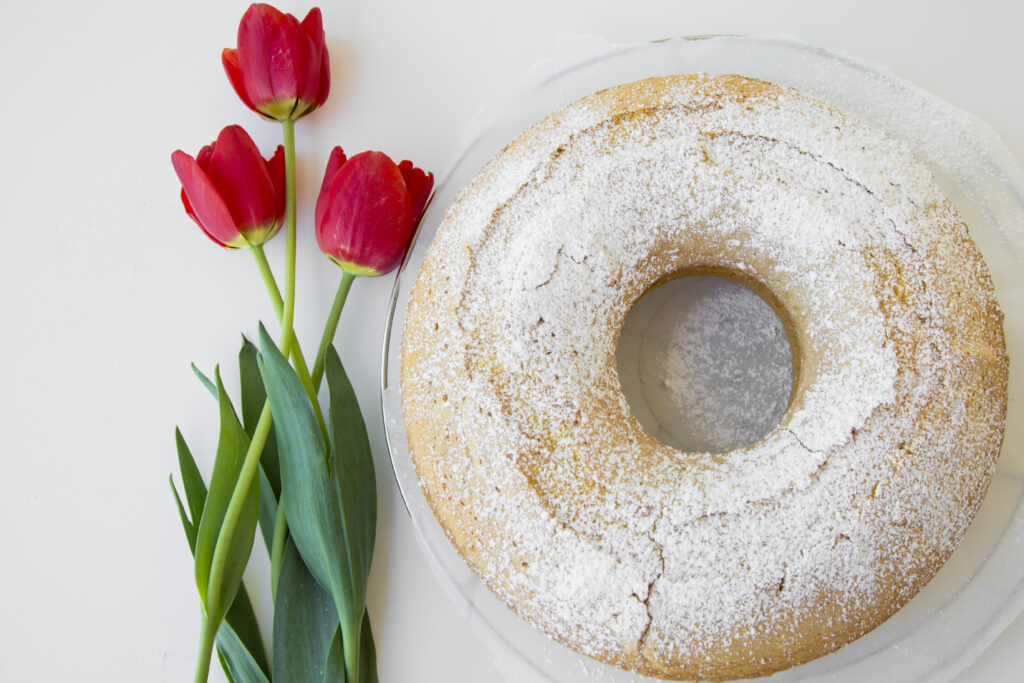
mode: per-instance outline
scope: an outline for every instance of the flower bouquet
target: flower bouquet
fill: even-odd
[[[347,157],[339,146],[330,153],[315,212],[315,233],[320,250],[341,268],[340,281],[311,370],[293,330],[295,307],[296,215],[295,122],[319,108],[330,94],[330,68],[320,10],[313,8],[302,21],[266,5],[253,5],[244,13],[238,30],[237,49],[224,49],[221,62],[240,100],[264,118],[282,124],[283,142],[267,160],[243,128],[229,125],[194,157],[179,150],[171,154],[185,211],[214,242],[228,249],[251,252],[280,326],[276,342],[261,324],[257,346],[244,338],[239,354],[240,410],[232,403],[217,370],[211,378],[192,367],[216,401],[220,427],[208,486],[179,430],[175,435],[183,496],[171,485],[195,568],[202,618],[195,681],[207,680],[214,650],[231,681],[376,681],[375,651],[365,600],[376,525],[376,495],[373,463],[364,421],[342,363],[332,344],[344,304],[355,277],[386,274],[400,263],[429,197],[434,178],[407,161],[396,164],[383,153],[371,151]],[[242,580],[258,527],[270,558],[274,612],[272,658],[268,656]],[[262,246],[285,226],[284,289],[280,289]],[[326,401],[322,406],[318,390],[326,377]]]

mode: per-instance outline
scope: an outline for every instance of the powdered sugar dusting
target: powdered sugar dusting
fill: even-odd
[[[454,203],[431,249],[413,294],[403,345],[403,407],[412,456],[434,511],[461,553],[492,590],[540,629],[585,654],[644,673],[675,678],[721,678],[768,673],[830,651],[876,625],[918,590],[954,548],[984,492],[1001,440],[1006,368],[1001,326],[987,274],[959,219],[927,175],[898,143],[810,99],[746,79],[692,77],[647,81],[594,95],[544,120],[490,163]],[[615,371],[616,339],[626,314],[643,291],[667,277],[688,271],[724,273],[769,289],[790,319],[801,362],[792,400],[778,427],[759,443],[725,454],[678,452],[647,435],[629,410]]]

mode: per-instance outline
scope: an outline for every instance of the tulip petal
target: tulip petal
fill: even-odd
[[[203,171],[205,173],[209,167],[210,161],[212,157],[215,142],[201,148],[195,159],[199,166]]]
[[[416,167],[409,160],[403,160],[398,167],[401,172],[413,206],[414,221],[419,221],[433,185],[433,173],[427,173]]]
[[[292,37],[294,54],[293,68],[297,86],[293,93],[296,99],[292,118],[296,119],[318,107],[316,99],[320,89],[321,67],[322,58],[321,53],[324,43],[322,26],[319,9],[313,8],[301,24],[296,23],[296,31]]]
[[[237,50],[229,48],[225,48],[222,52],[222,63],[230,83],[238,96],[247,107],[258,113],[260,113],[254,105],[247,92],[245,86],[239,63]]]
[[[325,42],[325,36],[323,28],[321,10],[317,7],[312,7],[301,22],[300,27],[319,49]]]
[[[279,144],[272,158],[266,162],[266,167],[277,196],[277,202],[275,205],[275,214],[280,217],[284,216],[286,200],[286,172],[284,156],[284,148]]]
[[[319,223],[330,202],[330,193],[327,189],[336,172],[346,163],[346,157],[341,146],[337,146],[332,149],[329,157],[317,202],[315,209],[315,223]]]
[[[269,237],[265,233],[276,228],[281,219],[279,192],[270,175],[267,165],[255,144],[246,132],[240,126],[228,126],[222,130],[215,144],[207,174],[211,182],[219,189],[221,198],[228,209],[238,231],[256,243],[260,243]]]
[[[329,55],[326,45],[326,40],[323,28],[320,8],[314,7],[307,14],[300,26],[309,37],[314,51],[314,59],[310,60],[317,62],[316,88],[308,87],[303,91],[306,96],[311,96],[312,100],[306,113],[323,105],[329,95],[330,85],[330,74]]]
[[[244,240],[239,244],[241,236],[235,226],[228,209],[217,189],[194,159],[179,149],[172,154],[172,163],[182,185],[183,200],[186,204],[186,211],[214,241],[228,248],[238,248],[245,245]]]
[[[331,79],[330,78],[330,65],[329,54],[326,46],[322,46],[320,51],[321,55],[320,73],[319,78],[319,87],[315,99],[316,109],[324,104],[329,96]]]
[[[278,119],[276,108],[273,115],[268,111],[269,105],[280,105],[275,88],[275,61],[279,69],[283,59],[288,59],[286,49],[282,52],[282,47],[278,38],[280,24],[284,22],[284,14],[269,5],[253,4],[244,14],[239,26],[237,42],[240,67],[243,76],[244,84],[250,100],[260,112]],[[294,106],[294,100],[288,106]]]
[[[210,239],[222,247],[230,248],[206,230],[196,215],[188,200],[184,189],[182,189],[180,195],[182,203],[186,213]]]

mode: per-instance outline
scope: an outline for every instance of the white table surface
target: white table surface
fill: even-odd
[[[0,347],[0,454],[4,532],[0,566],[0,681],[190,681],[199,625],[192,567],[166,480],[176,466],[171,429],[179,424],[207,475],[217,427],[211,401],[189,371],[190,360],[208,370],[220,361],[230,382],[240,331],[254,336],[258,319],[273,321],[258,275],[247,255],[219,250],[183,214],[169,156],[178,147],[193,154],[225,125],[239,122],[267,152],[279,142],[279,128],[256,117],[238,102],[220,67],[220,50],[233,44],[244,3],[98,1],[6,4],[0,26],[4,128],[0,180],[3,203],[2,300],[6,324]],[[441,173],[463,128],[475,111],[568,32],[626,42],[707,33],[791,34],[804,41],[880,64],[991,123],[1019,160],[1024,160],[1024,93],[1022,86],[1024,6],[1005,0],[906,2],[655,2],[521,0],[503,4],[466,0],[350,2],[322,5],[333,74],[330,101],[297,125],[300,229],[297,330],[307,349],[314,347],[337,280],[337,270],[315,249],[310,214],[329,147],[341,143],[349,153],[373,147]],[[375,624],[381,682],[466,683],[504,680],[476,636],[462,623],[421,554],[390,471],[378,401],[380,344],[391,277],[356,282],[337,341],[367,417],[378,470],[380,520],[368,605]],[[956,681],[1019,681],[1024,661],[1024,618],[1020,618]],[[259,542],[246,579],[266,634],[271,617],[267,564]],[[271,262],[281,263],[283,239],[268,247]],[[303,16],[308,6],[287,1],[278,7]]]

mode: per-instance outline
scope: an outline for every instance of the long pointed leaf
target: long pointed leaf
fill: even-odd
[[[194,374],[207,389],[215,399],[218,397],[217,390],[215,383],[207,376],[192,362],[191,367]]]
[[[243,335],[243,343],[239,353],[239,367],[240,371],[242,424],[247,434],[252,437],[266,397],[256,359],[257,354],[255,346]],[[269,482],[274,492],[275,498],[280,496],[280,479],[276,443],[272,426],[261,455],[261,463],[267,472]],[[216,400],[218,396],[216,384],[211,380],[194,363],[190,366],[196,376]]]
[[[239,373],[242,396],[240,404],[242,423],[248,433],[252,433],[259,419],[265,397],[265,393],[259,371],[257,357],[257,348],[243,335],[242,344],[238,354]]]
[[[262,641],[251,602],[243,585],[239,587],[232,605],[216,637],[218,657],[230,681],[238,681],[242,683],[269,683],[266,674],[269,669]],[[187,517],[179,496],[171,480],[171,486],[183,524],[186,528],[186,535],[190,548],[194,552],[195,533],[188,522]]]
[[[323,683],[345,683],[347,677],[343,649],[343,637],[339,627],[335,632],[330,644],[329,651],[327,652],[323,675],[322,679]]]
[[[353,602],[354,618],[359,619],[365,603],[365,591],[374,549],[377,505],[374,465],[364,421],[355,394],[336,351],[332,346],[327,349],[325,372],[329,390],[332,449],[331,472],[344,527],[354,591]]]
[[[376,663],[376,653],[368,611],[364,612],[361,630],[361,641],[359,683],[378,683],[378,679]],[[346,678],[342,635],[339,629],[335,634],[331,644],[324,669],[323,683],[333,683],[344,682]]]
[[[364,426],[349,385],[336,355],[331,365],[329,383],[333,383],[332,400],[347,404],[337,409],[337,435],[332,439],[345,443],[345,451],[354,442],[353,453],[339,457],[338,468],[331,468],[312,408],[297,375],[261,326],[261,348],[260,367],[277,428],[285,505],[293,539],[313,576],[331,591],[343,634],[357,634],[365,612],[366,579],[372,554],[375,519],[375,486]],[[342,491],[353,499],[342,501]]]
[[[229,541],[229,551],[226,556],[221,585],[209,586],[214,550],[221,534],[224,517],[239,476],[250,441],[236,415],[221,381],[220,374],[215,372],[220,418],[220,430],[213,471],[198,530],[195,552],[195,568],[196,584],[208,618],[219,622],[223,618],[237,590],[250,554],[257,524],[259,495],[258,481],[254,481],[247,493],[236,533]]]
[[[174,484],[173,476],[169,476],[169,482],[175,501],[186,538],[190,551],[194,554],[196,535],[196,528],[189,519],[177,490]]]
[[[218,632],[217,639],[218,656],[229,680],[248,682],[267,681],[266,673],[269,669],[260,633],[251,602],[243,585],[239,587],[225,620]],[[171,479],[170,483],[191,551],[194,555],[195,530],[189,521],[180,497]]]
[[[242,683],[259,683],[267,681],[266,673],[269,668],[257,621],[245,587],[240,584],[217,636],[218,656],[230,680]],[[191,553],[195,556],[198,525],[207,496],[207,488],[196,463],[180,431],[176,428],[175,437],[179,466],[192,520],[188,521],[188,515],[171,477],[170,483]],[[252,672],[254,666],[259,675]]]
[[[260,484],[260,497],[259,526],[268,554],[272,553],[274,531],[280,487],[280,474],[278,461],[276,437],[272,426],[261,455],[259,468]],[[243,336],[243,344],[238,355],[242,396],[242,423],[248,434],[252,435],[267,397],[259,370],[256,347]]]
[[[218,645],[216,649],[217,658],[228,681],[228,683],[235,683],[235,678],[232,674],[232,667],[224,650]]]
[[[376,652],[368,610],[364,614],[361,630],[360,675],[360,683],[378,683],[378,679],[376,661]]]
[[[231,614],[239,603],[238,597],[244,594],[240,589],[229,615],[218,631],[216,638],[216,646],[227,674],[235,683],[269,683],[269,670],[258,629],[255,634],[240,635],[234,622],[240,621],[237,616],[233,619]],[[246,595],[246,605],[248,600]]]
[[[270,668],[256,616],[249,597],[244,586],[240,586],[222,625],[218,632],[217,641],[219,646],[221,639],[221,631],[228,629],[244,650],[248,659],[258,668],[265,678],[269,677]],[[237,673],[236,680],[253,680],[250,674],[241,674],[252,667],[247,661],[236,661],[239,655],[233,654],[230,658]]]
[[[218,632],[216,639],[217,651],[226,674],[233,683],[270,683],[270,680],[226,621]]]
[[[197,529],[201,520],[202,513],[207,493],[207,489],[195,460],[190,451],[179,429],[175,427],[175,441],[179,467],[192,525]]]
[[[250,557],[255,538],[258,521],[259,501],[259,482],[257,478],[251,484],[243,505],[242,513],[234,536],[229,546],[225,561],[225,569],[223,573],[223,582],[220,588],[223,601],[229,606],[233,605],[242,585],[242,578]],[[210,591],[214,591],[214,586],[210,586]]]
[[[338,620],[331,596],[322,588],[308,571],[293,542],[289,540],[284,553],[275,600],[274,621],[274,680],[298,683],[319,683],[324,679],[325,665],[333,634],[338,630]]]
[[[242,398],[241,402],[242,422],[246,432],[251,436],[253,434],[265,401],[266,395],[259,369],[256,347],[243,336],[243,344],[238,355]],[[280,497],[280,475],[276,439],[273,426],[264,447],[260,461],[272,490],[275,500]]]
[[[260,367],[276,426],[286,512],[292,537],[308,568],[319,583],[332,589],[342,582],[341,567],[347,563],[340,522],[340,515],[327,470],[326,449],[314,413],[298,377],[261,325],[260,330]]]
[[[278,509],[278,502],[266,476],[264,469],[261,464],[259,469],[260,485],[259,520],[259,526],[268,555],[273,555],[273,539]]]

